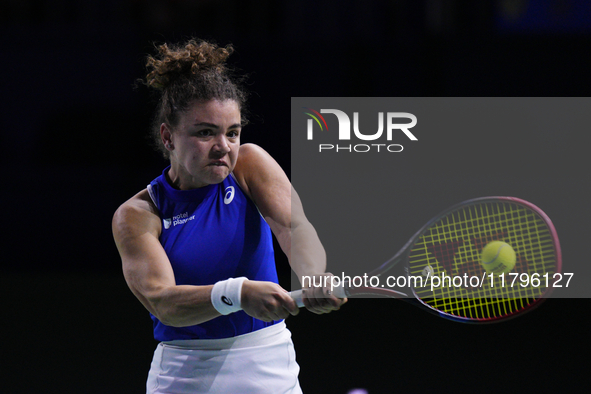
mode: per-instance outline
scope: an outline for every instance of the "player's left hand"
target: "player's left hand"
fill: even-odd
[[[332,292],[331,278],[334,274],[328,273],[317,275],[311,277],[311,283],[304,283],[309,286],[302,287],[302,297],[305,307],[310,311],[317,314],[331,313],[331,311],[338,310],[343,304],[347,302],[347,298],[336,298]]]

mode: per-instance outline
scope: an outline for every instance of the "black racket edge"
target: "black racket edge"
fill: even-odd
[[[536,301],[520,309],[509,314],[491,318],[471,318],[458,316],[446,313],[434,308],[417,297],[413,298],[409,298],[402,293],[386,289],[366,287],[354,288],[345,290],[345,294],[349,297],[353,298],[365,295],[382,298],[392,298],[401,300],[420,308],[428,312],[433,315],[455,322],[480,325],[502,322],[512,319],[520,315],[535,309],[547,299],[545,298],[537,298]]]

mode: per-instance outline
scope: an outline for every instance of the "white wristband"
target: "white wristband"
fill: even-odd
[[[211,301],[215,309],[223,315],[227,315],[234,312],[241,310],[241,291],[243,283],[248,278],[244,277],[232,278],[217,282],[213,287],[211,294]]]

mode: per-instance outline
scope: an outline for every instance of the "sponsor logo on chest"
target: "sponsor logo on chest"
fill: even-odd
[[[189,215],[189,212],[184,212],[171,218],[167,218],[163,219],[164,229],[168,229],[171,227],[173,227],[187,223],[187,222],[195,219],[195,215]],[[224,196],[223,201],[225,205],[229,205],[233,201],[235,194],[235,188],[232,186],[228,186],[224,192]]]

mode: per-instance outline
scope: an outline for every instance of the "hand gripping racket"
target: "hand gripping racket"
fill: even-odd
[[[546,299],[554,287],[561,287],[561,251],[556,231],[551,221],[543,211],[529,202],[513,197],[484,197],[466,201],[452,207],[433,218],[418,231],[397,254],[366,276],[379,278],[380,284],[375,287],[355,285],[354,281],[343,281],[342,285],[333,289],[333,294],[339,298],[361,296],[379,296],[397,298],[410,302],[426,310],[452,320],[471,323],[485,323],[507,319],[530,310]],[[515,265],[510,271],[501,275],[487,272],[481,263],[482,249],[492,241],[501,241],[510,245],[515,252]],[[303,307],[302,290],[291,292],[299,307]],[[393,275],[395,266],[401,271],[399,276]],[[385,279],[398,278],[395,283]]]

